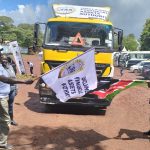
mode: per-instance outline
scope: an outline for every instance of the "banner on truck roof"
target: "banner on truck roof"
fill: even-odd
[[[17,41],[14,41],[9,43],[9,48],[10,50],[13,54],[16,64],[17,67],[20,74],[25,74],[25,68],[21,54],[19,45],[18,45]]]
[[[54,12],[56,16],[64,17],[68,17],[83,18],[93,18],[97,19],[108,20],[108,19],[110,12],[110,7],[93,7],[83,6],[67,5],[58,4],[54,4],[53,6]]]
[[[56,97],[62,102],[65,102],[70,99],[73,98],[81,97],[91,90],[97,88],[97,78],[95,66],[95,56],[94,58],[95,49],[93,48],[84,53],[69,61],[55,68],[49,72],[45,74],[41,77],[48,86],[56,93]]]

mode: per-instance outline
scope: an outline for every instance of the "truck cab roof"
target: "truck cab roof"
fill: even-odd
[[[100,19],[86,18],[77,18],[63,17],[53,17],[55,18],[50,18],[49,17],[48,22],[56,22],[54,21],[58,22],[56,21],[60,22],[58,21],[65,22],[74,22],[89,23],[95,23],[100,24],[98,23],[103,24],[111,25],[113,24],[109,21],[104,20]]]

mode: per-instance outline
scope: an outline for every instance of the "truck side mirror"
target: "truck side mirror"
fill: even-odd
[[[118,31],[118,45],[122,45],[123,35],[123,31]]]
[[[34,25],[34,33],[35,45],[37,45],[38,41],[37,43],[38,39],[39,29],[39,25],[40,24],[36,23]]]
[[[36,22],[34,25],[34,38],[38,38],[39,26],[38,22],[37,24]]]

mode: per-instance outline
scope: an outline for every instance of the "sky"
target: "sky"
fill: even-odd
[[[144,25],[146,21],[146,19],[150,18],[150,12],[149,8],[150,4],[150,0],[0,0],[0,16],[6,16],[10,17],[14,20],[14,24],[17,25],[21,23],[27,23],[32,24],[36,22],[46,22],[48,18],[50,18],[54,16],[52,8],[52,4],[68,4],[86,6],[91,6],[100,7],[107,6],[111,7],[111,9],[110,20],[113,22],[114,26],[123,29],[125,35],[131,34],[135,35],[138,40],[143,30]]]

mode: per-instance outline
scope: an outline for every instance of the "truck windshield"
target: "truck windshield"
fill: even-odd
[[[87,47],[91,47],[93,46],[98,48],[103,47],[112,48],[113,44],[112,33],[112,26],[110,25],[102,24],[84,23],[66,22],[49,22],[47,25],[46,31],[44,44],[47,45],[54,45],[60,46],[58,45],[68,46],[72,46],[72,44],[78,34],[80,35],[80,39],[79,40],[83,39],[84,43],[82,46]],[[82,41],[78,41],[80,42]]]

